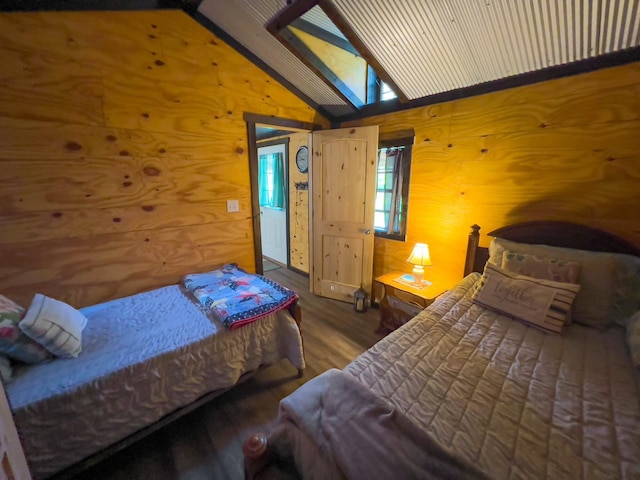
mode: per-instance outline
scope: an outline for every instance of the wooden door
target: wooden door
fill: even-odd
[[[371,295],[373,264],[374,235],[373,231],[378,139],[378,126],[313,132],[311,165],[312,227],[311,286],[313,293],[325,297],[351,302],[355,291],[362,285]]]

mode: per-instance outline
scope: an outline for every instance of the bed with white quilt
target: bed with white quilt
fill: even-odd
[[[637,248],[611,235],[588,227],[560,222],[529,222],[499,229],[489,234],[492,238],[489,249],[478,248],[478,226],[471,235],[465,278],[416,317],[365,352],[343,370],[331,370],[310,381],[281,402],[278,420],[268,435],[256,435],[245,441],[245,465],[250,478],[270,478],[278,464],[290,464],[302,479],[474,478],[573,479],[619,478],[640,479],[640,260]]]
[[[245,272],[230,264],[215,272],[186,277],[181,285],[172,285],[81,309],[78,314],[87,321],[81,339],[81,350],[64,358],[52,355],[37,365],[14,363],[13,378],[5,387],[33,477],[37,479],[48,477],[61,471],[63,477],[74,472],[77,466],[87,466],[182,414],[236,384],[240,379],[264,366],[287,358],[300,373],[305,367],[299,325],[292,315],[298,295],[265,279],[257,287]],[[260,314],[248,323],[245,316],[239,328],[226,323],[207,306],[231,311],[230,302],[212,299],[216,292],[225,289],[240,295],[243,309],[252,303]],[[277,294],[283,294],[279,306],[270,302]],[[29,318],[33,303],[21,322]],[[188,292],[196,290],[197,298]]]

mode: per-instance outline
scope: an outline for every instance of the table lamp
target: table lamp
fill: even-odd
[[[411,254],[407,260],[407,262],[413,264],[414,266],[413,270],[414,284],[419,285],[423,283],[424,271],[423,266],[432,266],[429,253],[428,245],[423,243],[416,243]]]

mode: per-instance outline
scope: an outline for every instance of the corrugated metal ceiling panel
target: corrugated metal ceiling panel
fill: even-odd
[[[304,14],[301,18],[315,25],[336,36],[346,40],[346,38],[337,26],[331,21],[320,7],[316,6]]]
[[[413,99],[544,68],[608,53],[639,45],[640,13],[640,0],[451,0],[447,1],[405,0],[332,0],[337,8],[408,98]]]
[[[200,5],[198,10],[254,54],[289,81],[305,94],[319,105],[329,105],[336,106],[343,113],[347,108],[350,113],[354,111],[322,80],[317,76],[263,27],[267,22],[279,11],[285,6],[284,0],[262,0],[258,2],[249,0],[204,0]]]

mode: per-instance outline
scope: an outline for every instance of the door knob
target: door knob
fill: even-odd
[[[365,231],[364,229],[364,234],[367,235],[368,235],[372,232],[371,231],[370,229],[366,229]]]

